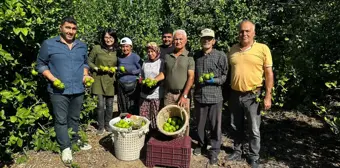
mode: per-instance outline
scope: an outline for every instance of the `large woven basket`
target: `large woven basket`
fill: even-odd
[[[189,117],[185,109],[177,105],[168,105],[161,109],[156,118],[157,127],[162,134],[169,136],[176,138],[184,135],[186,129],[189,123]],[[184,122],[183,126],[178,130],[174,132],[168,132],[163,129],[163,125],[167,122],[168,118],[173,117],[174,117],[176,116],[182,119]]]
[[[150,122],[147,118],[140,116],[137,117],[142,117],[145,122],[144,126],[137,130],[128,129],[120,128],[114,126],[115,123],[121,120],[121,118],[117,117],[113,119],[109,122],[112,132],[112,139],[114,142],[114,149],[116,158],[120,160],[127,161],[136,160],[140,158],[140,152],[144,145],[145,141],[145,136],[148,131],[149,133],[149,128]]]

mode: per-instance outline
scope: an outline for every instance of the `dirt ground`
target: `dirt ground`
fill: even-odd
[[[262,119],[261,132],[261,167],[266,168],[306,167],[324,167],[331,168],[340,167],[340,140],[334,136],[324,124],[315,118],[304,115],[298,112],[286,112],[279,111],[267,113]],[[94,126],[88,129],[88,135],[89,143],[94,147],[90,150],[86,151],[79,151],[74,154],[74,161],[80,168],[141,168],[145,167],[145,149],[141,154],[141,159],[134,161],[120,161],[115,157],[113,144],[110,135],[97,136]],[[7,165],[4,167],[23,168],[61,168],[65,167],[62,163],[59,154],[43,151],[39,152],[29,151],[28,154],[29,157],[27,163]],[[223,158],[232,152],[232,140],[229,138],[230,130],[227,126],[228,120],[228,112],[223,112],[223,141],[221,151],[219,158],[218,167],[233,168],[247,168],[249,167],[245,161],[233,162],[227,161]],[[190,167],[197,168],[204,168],[209,167],[207,157],[204,155],[199,156],[191,155]],[[194,126],[196,121],[192,120],[192,132],[192,149],[195,145]]]

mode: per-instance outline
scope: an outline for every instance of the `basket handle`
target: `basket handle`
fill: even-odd
[[[118,132],[118,135],[121,135],[124,139],[125,137],[126,133],[122,132]]]
[[[142,137],[143,135],[148,133],[149,131],[148,127],[147,129],[142,130],[138,132],[139,137]]]

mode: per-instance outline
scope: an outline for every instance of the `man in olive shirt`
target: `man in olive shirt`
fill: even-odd
[[[188,116],[190,116],[190,101],[188,95],[193,84],[194,80],[194,74],[195,64],[192,56],[188,56],[189,52],[186,50],[185,46],[187,42],[187,33],[183,30],[177,30],[173,33],[174,37],[174,42],[175,48],[174,52],[165,56],[164,61],[164,72],[161,72],[155,79],[159,81],[165,78],[164,83],[165,81],[165,90],[164,105],[175,104],[177,103],[180,106],[184,107],[188,113]],[[189,135],[189,125],[186,130],[185,135]]]

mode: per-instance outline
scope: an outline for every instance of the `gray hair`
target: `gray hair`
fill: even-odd
[[[174,37],[176,33],[181,34],[185,36],[186,39],[187,37],[187,32],[186,34],[185,30],[181,29],[177,29],[179,30],[175,30],[173,33],[173,35]]]
[[[241,26],[243,23],[247,23],[247,22],[252,24],[254,32],[255,30],[255,26],[254,22],[253,22],[249,20],[245,20],[241,21],[238,25],[238,30],[240,30]]]

